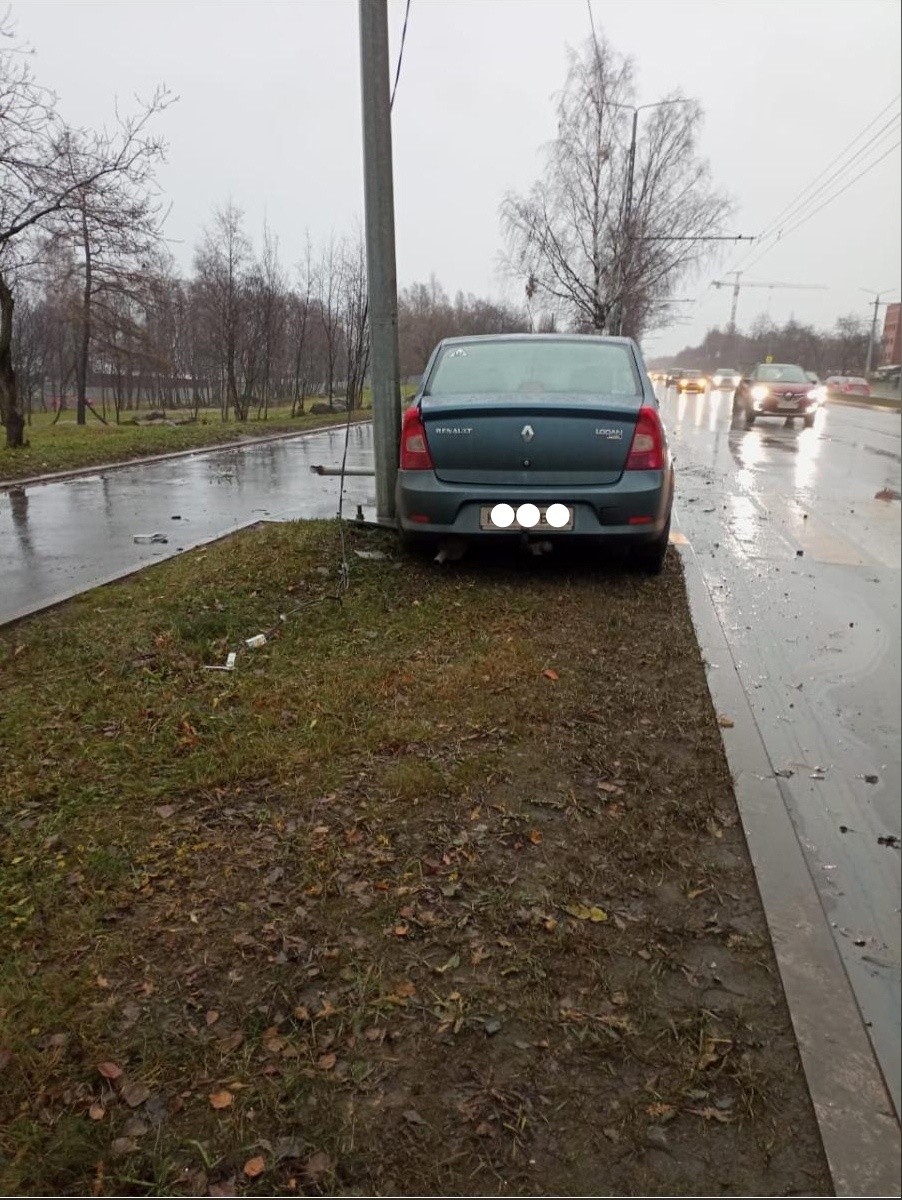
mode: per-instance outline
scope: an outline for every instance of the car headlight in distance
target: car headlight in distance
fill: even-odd
[[[758,384],[752,387],[751,392],[752,399],[759,402],[765,400],[769,394],[769,389],[764,384]]]
[[[504,503],[500,503],[493,506],[490,514],[492,522],[495,526],[502,528],[508,528],[513,522],[515,518],[515,512],[511,505]]]
[[[519,524],[526,528],[532,528],[538,524],[541,516],[540,511],[537,506],[531,503],[526,503],[519,506],[516,512],[516,517]]]
[[[554,503],[547,508],[546,513],[546,520],[549,525],[554,528],[562,528],[568,524],[570,517],[569,510],[565,505],[558,503]]]

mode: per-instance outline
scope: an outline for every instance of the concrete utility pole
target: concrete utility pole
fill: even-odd
[[[401,417],[398,335],[398,311],[395,251],[387,0],[359,0],[362,108],[369,321],[371,344],[371,367],[377,522],[395,525],[395,487],[399,462]]]

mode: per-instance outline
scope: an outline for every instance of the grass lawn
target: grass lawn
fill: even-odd
[[[675,552],[658,580],[560,559],[477,558],[447,567],[398,559],[386,532],[348,531],[350,549],[381,547],[384,559],[352,559],[349,593],[277,620],[295,604],[334,593],[339,557],[334,522],[261,527],[160,565],[0,632],[0,1193],[22,1195],[436,1194],[829,1195],[825,1162],[741,829]],[[241,649],[233,673],[203,670],[274,623],[280,634],[259,650]]]
[[[87,425],[77,426],[73,413],[67,413],[54,425],[49,414],[36,414],[32,425],[25,430],[29,446],[12,452],[0,443],[0,482],[49,473],[130,460],[150,455],[230,443],[249,437],[259,437],[285,432],[295,432],[346,421],[345,413],[290,417],[290,406],[271,409],[267,420],[222,421],[218,412],[205,411],[197,423],[182,425],[104,425],[89,415]],[[364,408],[360,416],[367,420],[370,411]],[[175,420],[185,415],[177,412]]]

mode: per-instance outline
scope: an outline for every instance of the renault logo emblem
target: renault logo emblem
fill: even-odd
[[[521,432],[521,436],[525,442],[530,442],[535,436],[533,428],[528,424],[523,427]]]

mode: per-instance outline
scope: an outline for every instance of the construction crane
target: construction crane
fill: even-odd
[[[731,311],[728,332],[735,333],[736,327],[736,316],[740,289],[750,287],[774,289],[778,288],[783,289],[828,290],[825,285],[793,284],[778,282],[769,283],[765,282],[749,281],[741,282],[742,271],[731,272],[734,276],[734,282],[720,281],[711,281],[714,288],[732,287],[733,291]]]

